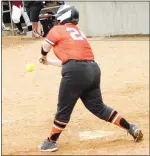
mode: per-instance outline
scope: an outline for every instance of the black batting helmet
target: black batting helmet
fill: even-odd
[[[55,15],[54,15],[57,22],[60,24],[72,23],[76,25],[78,24],[79,20],[79,13],[77,9],[73,6],[68,5],[64,5],[60,7]]]

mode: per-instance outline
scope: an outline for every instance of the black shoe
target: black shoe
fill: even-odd
[[[17,30],[17,34],[21,35],[25,34],[24,30],[20,31],[22,30]]]
[[[139,141],[143,140],[143,134],[141,130],[135,125],[132,125],[131,123],[130,128],[128,131],[129,134],[133,137],[135,142],[139,142]]]

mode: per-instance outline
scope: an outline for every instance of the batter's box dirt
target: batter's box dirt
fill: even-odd
[[[40,55],[42,40],[21,40],[21,38],[13,37],[4,37],[2,40],[2,88],[5,90],[2,98],[2,154],[5,155],[56,155],[66,155],[64,154],[75,155],[79,154],[86,155],[149,155],[149,71],[149,40],[145,38],[132,38],[130,41],[123,38],[99,40],[91,40],[90,42],[95,55],[95,59],[101,67],[102,76],[101,77],[101,84],[104,103],[114,108],[131,123],[135,123],[142,128],[144,135],[144,140],[138,144],[134,142],[131,136],[127,135],[126,131],[100,120],[94,116],[85,108],[80,100],[78,102],[74,109],[70,122],[61,136],[58,142],[58,151],[54,153],[42,153],[38,151],[38,145],[42,143],[49,135],[53,120],[56,111],[57,103],[58,89],[61,77],[61,68],[48,66],[48,67],[43,66],[38,63],[38,59]],[[27,73],[25,70],[26,63],[35,64],[36,70],[31,73]],[[88,131],[92,132],[83,137],[89,139],[80,140],[81,132],[85,132]],[[51,52],[48,57],[55,58],[54,54]],[[111,134],[107,135],[105,134],[111,131]],[[93,133],[97,130],[97,134]]]

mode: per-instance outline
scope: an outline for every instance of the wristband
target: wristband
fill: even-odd
[[[44,57],[45,56],[49,53],[45,51],[44,51],[43,47],[41,47],[41,53]]]

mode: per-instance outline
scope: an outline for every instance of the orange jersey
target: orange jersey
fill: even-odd
[[[50,30],[45,39],[45,41],[53,45],[53,50],[58,59],[60,59],[61,60],[63,64],[69,60],[71,59],[78,60],[94,60],[94,56],[91,48],[86,38],[77,26],[73,24],[66,24],[64,25],[59,25],[55,26]]]

